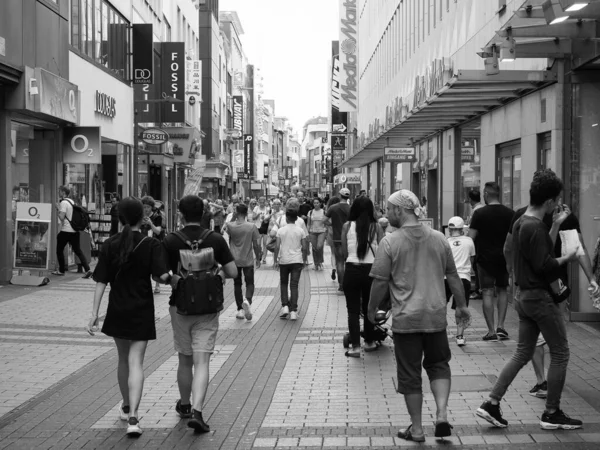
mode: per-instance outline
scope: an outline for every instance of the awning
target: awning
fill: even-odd
[[[384,147],[412,147],[429,136],[469,121],[528,93],[557,81],[556,73],[548,71],[522,71],[518,70],[508,71],[504,70],[495,75],[489,75],[483,70],[459,70],[441,89],[414,108],[398,123],[385,130],[381,135],[367,143],[363,149],[347,159],[341,164],[341,168],[359,168],[382,157]]]

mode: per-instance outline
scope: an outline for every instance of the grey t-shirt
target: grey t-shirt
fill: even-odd
[[[416,226],[405,226],[384,237],[380,244],[370,273],[371,277],[389,282],[392,310],[392,331],[396,333],[431,333],[445,330],[447,326],[446,313],[447,306],[445,294],[444,277],[457,273],[451,248],[443,234],[421,224]]]
[[[235,261],[237,267],[250,267],[254,265],[253,242],[259,239],[260,235],[257,228],[253,222],[247,222],[239,223],[236,221],[226,223],[226,230],[230,238],[230,249]]]

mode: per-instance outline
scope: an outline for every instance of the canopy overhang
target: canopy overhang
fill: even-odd
[[[502,71],[495,75],[488,75],[486,71],[468,70],[459,70],[441,89],[413,109],[397,124],[387,129],[379,136],[366,144],[364,148],[342,163],[341,168],[359,168],[383,157],[384,147],[410,147],[432,135],[467,122],[492,110],[508,103],[533,91],[556,82],[557,78],[556,73],[549,71]]]

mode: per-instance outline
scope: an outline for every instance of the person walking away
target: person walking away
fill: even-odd
[[[112,205],[110,211],[111,221],[110,236],[116,235],[119,231],[119,220],[118,205],[120,200],[119,196],[115,194],[111,198],[111,203]]]
[[[280,283],[282,307],[280,313],[280,318],[295,321],[298,317],[298,312],[299,282],[303,267],[303,249],[306,245],[307,232],[301,227],[296,225],[296,222],[299,218],[296,209],[288,209],[285,216],[287,224],[277,230],[276,238],[277,238],[274,256],[274,267],[280,271]],[[288,294],[288,284],[290,287],[291,295]]]
[[[508,276],[503,250],[504,243],[507,236],[514,211],[499,202],[500,188],[497,182],[486,182],[484,190],[484,200],[487,205],[479,209],[473,214],[468,235],[475,241],[477,256],[477,269],[483,296],[483,311],[488,330],[487,334],[481,338],[485,341],[494,341],[508,339],[508,334],[504,327],[508,304],[507,294]],[[494,292],[496,296],[498,313],[496,329],[494,319]]]
[[[140,230],[143,234],[158,239],[160,242],[164,236],[162,215],[155,213],[155,209],[156,203],[153,197],[149,196],[144,196],[141,200],[144,210],[144,218]],[[156,294],[160,294],[160,284],[156,282],[154,293]]]
[[[188,426],[198,432],[210,432],[210,427],[204,420],[202,413],[209,381],[209,369],[210,357],[214,350],[219,324],[219,314],[193,315],[179,315],[174,302],[178,279],[174,276],[172,283],[173,291],[169,301],[174,347],[179,359],[177,376],[180,398],[176,403],[176,412],[182,418],[190,418]],[[180,231],[192,242],[200,239],[206,229],[200,225],[204,211],[204,203],[197,195],[188,195],[181,199],[178,206],[180,220],[184,226]],[[224,238],[217,233],[210,232],[201,243],[198,249],[213,248],[215,261],[221,266],[219,274],[223,280],[238,277],[234,258]],[[187,248],[183,241],[172,232],[163,241],[168,267],[173,273],[177,273],[180,260],[180,250]],[[193,400],[193,405],[190,401],[190,395]]]
[[[471,282],[471,276],[472,266],[476,253],[474,243],[470,237],[464,235],[463,231],[465,224],[463,219],[457,216],[450,219],[448,223],[448,227],[450,235],[448,239],[458,274],[462,282],[467,308],[469,305],[469,298]],[[465,346],[466,342],[464,335],[465,328],[463,323],[457,323],[456,342],[459,347]],[[448,302],[453,296],[447,278],[445,282],[446,301]],[[453,298],[451,309],[456,309],[456,302]]]
[[[224,224],[225,216],[225,211],[222,200],[218,199],[214,204],[209,205],[214,209],[213,216],[214,225],[213,230],[218,233],[222,235],[222,229]]]
[[[553,214],[546,214],[543,219],[544,223],[550,231],[550,236],[554,244],[554,255],[560,255],[562,250],[562,242],[559,231],[576,230],[584,252],[584,254],[577,257],[579,264],[589,281],[589,290],[593,295],[597,295],[600,290],[594,276],[594,272],[588,251],[586,247],[582,236],[578,219],[572,211],[562,223],[553,222]],[[530,395],[540,398],[547,398],[547,383],[545,371],[544,356],[544,349],[546,342],[542,335],[539,334],[534,353],[531,360],[537,380],[536,384],[529,392]],[[513,216],[507,237],[504,246],[504,253],[507,264],[507,269],[512,280],[515,280],[512,250],[513,243],[512,234],[512,229],[517,221],[527,211],[527,207],[523,207],[515,212]],[[560,278],[568,283],[568,265],[563,265],[560,269],[561,273]],[[546,169],[535,173],[534,177],[545,175]],[[515,298],[519,295],[516,291]]]
[[[471,207],[471,212],[468,218],[468,224],[472,223],[471,222],[473,213],[477,210],[484,206],[481,202],[481,197],[479,189],[472,189],[468,191],[469,203]],[[481,289],[480,288],[479,277],[476,269],[477,259],[475,256],[474,269],[475,287],[475,291],[470,295],[470,299],[482,299]]]
[[[423,399],[421,374],[423,365],[427,373],[436,405],[435,437],[446,437],[451,435],[451,427],[448,421],[447,408],[451,382],[451,373],[449,363],[451,356],[447,335],[446,305],[443,279],[445,275],[456,302],[456,321],[466,323],[470,320],[462,283],[457,273],[450,245],[443,234],[420,223],[418,219],[420,211],[418,198],[410,190],[399,190],[388,198],[388,219],[392,225],[400,229],[384,237],[380,243],[370,275],[373,279],[369,304],[368,317],[373,323],[380,304],[389,298],[392,308],[392,327],[398,375],[398,392],[403,394],[412,423],[397,435],[402,439],[423,442],[425,438],[422,423],[422,405]]]
[[[343,293],[344,270],[345,266],[341,248],[342,245],[341,238],[342,227],[347,220],[350,212],[349,200],[350,192],[348,188],[342,188],[339,193],[340,195],[340,202],[330,207],[325,213],[327,217],[331,218],[332,230],[333,234],[332,238],[334,246],[334,252],[336,263],[337,276],[339,285],[338,292]]]
[[[323,255],[326,229],[325,224],[325,214],[322,208],[323,204],[321,199],[317,197],[313,201],[314,208],[308,212],[308,220],[307,227],[309,231],[309,239],[313,249],[313,259],[315,267],[315,270],[323,270],[324,257]]]
[[[125,198],[119,204],[120,217],[124,226],[122,232],[110,237],[102,246],[93,276],[96,283],[91,317],[86,327],[89,334],[93,336],[98,328],[101,301],[107,285],[111,284],[106,315],[101,330],[105,335],[113,337],[118,351],[118,367],[117,374],[122,400],[119,410],[121,420],[128,422],[127,435],[138,436],[143,434],[139,424],[138,411],[142,395],[144,380],[143,362],[148,341],[156,339],[154,297],[153,299],[151,276],[164,283],[171,281],[160,242],[140,232],[145,215],[142,203],[135,198]]]
[[[326,229],[326,242],[329,247],[331,252],[330,257],[332,270],[331,275],[332,280],[335,281],[336,279],[336,265],[334,249],[333,237],[333,233],[331,221],[331,218],[327,217],[326,213],[325,223]],[[340,202],[340,198],[336,196],[331,197],[326,206],[325,213],[332,206]]]
[[[254,222],[259,232],[260,237],[261,249],[263,258],[266,258],[266,247],[268,236],[268,231],[270,220],[271,209],[266,203],[265,197],[260,197],[258,200],[258,205],[255,207],[253,212]],[[262,259],[262,263],[266,263],[266,259]]]
[[[246,220],[248,209],[246,205],[242,204],[238,204],[237,209],[237,221],[225,223],[226,232],[230,237],[230,249],[235,261],[238,274],[234,281],[234,294],[237,307],[237,313],[236,318],[241,319],[252,320],[251,304],[255,287],[254,282],[254,274],[255,256],[256,258],[256,269],[260,268],[261,258],[260,235],[255,225]],[[243,298],[242,285],[242,273],[244,278],[246,286],[246,296]]]
[[[92,272],[86,258],[81,249],[79,232],[74,229],[71,223],[73,219],[73,208],[75,204],[73,200],[69,198],[70,192],[70,188],[66,186],[60,186],[58,191],[59,201],[56,206],[59,223],[59,232],[57,236],[57,260],[59,267],[57,271],[52,272],[53,275],[64,276],[68,268],[65,261],[64,252],[66,245],[69,244],[75,254],[79,259],[85,271],[85,275],[81,278],[87,279],[92,276]]]
[[[348,221],[344,224],[342,232],[342,252],[345,262],[344,291],[348,315],[348,326],[352,348],[344,354],[348,357],[360,357],[360,313],[363,312],[363,328],[364,348],[365,352],[377,351],[378,345],[374,337],[374,324],[368,319],[368,309],[372,280],[369,276],[378,246],[384,235],[383,231],[374,215],[373,203],[368,197],[364,196],[356,199],[352,204]]]
[[[502,416],[499,403],[522,367],[532,358],[540,331],[549,346],[551,361],[548,373],[548,390],[545,410],[540,419],[540,427],[546,430],[565,429],[570,430],[582,427],[582,422],[567,416],[560,408],[561,395],[565,382],[569,357],[569,349],[564,318],[559,305],[554,299],[550,284],[560,277],[562,266],[577,258],[577,249],[572,249],[564,256],[555,258],[552,240],[547,226],[543,220],[545,215],[553,212],[559,205],[561,211],[554,214],[553,221],[559,225],[566,220],[570,211],[558,203],[563,187],[562,181],[551,171],[545,171],[535,176],[531,184],[529,206],[523,216],[516,222],[512,231],[512,250],[515,278],[515,283],[519,288],[519,294],[515,302],[515,308],[519,316],[519,329],[517,347],[512,359],[504,366],[488,399],[477,409],[476,414],[497,427],[506,427],[508,423]]]
[[[203,228],[213,230],[214,228],[214,217],[210,207],[208,199],[204,199],[203,202],[204,206],[204,210],[203,215],[201,222],[201,225]]]

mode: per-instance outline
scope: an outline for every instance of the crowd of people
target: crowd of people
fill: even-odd
[[[349,345],[345,355],[353,359],[378,349],[382,342],[375,331],[383,317],[390,317],[397,368],[398,392],[403,394],[412,423],[397,433],[400,438],[420,442],[425,440],[421,415],[423,397],[421,371],[426,370],[437,407],[434,436],[442,438],[452,435],[447,409],[451,384],[450,349],[447,331],[447,306],[450,302],[456,318],[456,344],[461,347],[467,344],[465,333],[472,319],[468,310],[473,272],[483,295],[483,312],[488,329],[482,341],[509,339],[505,326],[509,292],[515,292],[514,305],[519,317],[518,345],[515,354],[502,371],[489,397],[475,413],[499,428],[507,426],[498,404],[520,369],[532,358],[538,382],[529,394],[547,400],[540,422],[542,429],[576,429],[583,423],[564,414],[560,406],[569,354],[561,303],[565,295],[554,285],[567,286],[565,264],[577,259],[590,281],[590,292],[597,295],[599,290],[585,245],[563,252],[559,231],[579,230],[577,219],[561,201],[562,182],[551,170],[537,171],[531,184],[529,206],[516,212],[500,204],[498,183],[485,183],[482,206],[478,192],[469,193],[474,209],[468,228],[461,216],[449,219],[447,236],[423,223],[423,203],[409,190],[399,190],[389,197],[385,211],[376,207],[364,192],[350,202],[350,191],[343,187],[335,198],[306,198],[302,192],[284,198],[213,201],[190,195],[179,200],[179,233],[166,233],[165,226],[153,212],[151,197],[122,199],[118,204],[118,216],[123,228],[103,245],[93,277],[96,283],[92,314],[86,330],[93,335],[98,329],[99,308],[106,285],[111,284],[108,309],[101,331],[114,338],[118,351],[118,380],[122,396],[119,416],[128,423],[127,434],[142,434],[137,414],[143,387],[143,362],[147,341],[156,338],[153,293],[159,292],[159,284],[171,284],[170,308],[175,350],[179,353],[177,415],[189,419],[188,426],[201,433],[211,430],[202,414],[208,381],[208,368],[218,332],[219,314],[179,315],[174,300],[178,291],[180,255],[188,239],[198,248],[212,249],[221,280],[233,278],[237,320],[253,320],[252,302],[255,288],[255,271],[267,263],[267,254],[272,253],[273,269],[279,270],[281,297],[280,318],[295,321],[300,317],[299,285],[303,270],[324,270],[324,244],[331,246],[331,278],[338,283],[338,294],[345,296],[348,318]],[[543,346],[548,345],[551,361],[546,381]]]

